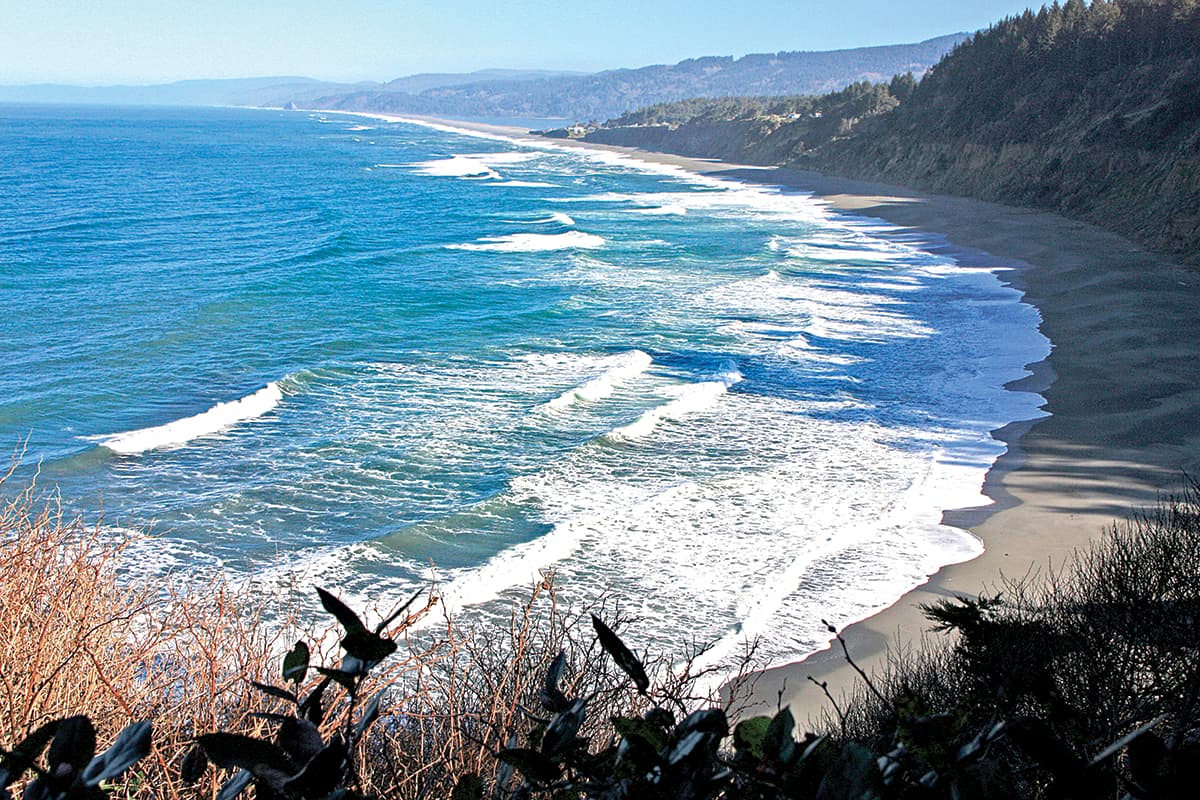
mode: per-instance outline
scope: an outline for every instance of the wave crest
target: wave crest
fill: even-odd
[[[464,156],[454,156],[448,159],[440,159],[414,163],[412,166],[421,174],[436,177],[452,177],[482,179],[501,179],[500,175],[486,163],[476,158]]]
[[[272,410],[281,402],[283,394],[278,382],[273,382],[251,394],[236,400],[218,404],[202,413],[162,425],[111,435],[100,440],[99,444],[115,453],[124,454],[138,454],[154,449],[182,445],[202,436],[214,434],[241,422],[260,417]]]
[[[578,231],[571,231],[557,234],[543,234],[519,233],[496,237],[485,237],[474,243],[447,245],[447,249],[502,252],[533,252],[569,249],[594,249],[604,246],[606,241],[602,236]]]
[[[606,434],[605,438],[616,441],[626,441],[642,438],[652,433],[662,421],[679,419],[688,415],[712,408],[728,390],[729,386],[741,380],[742,376],[734,370],[720,376],[719,380],[707,381],[686,386],[674,400],[644,412],[638,419],[627,425],[615,429]]]
[[[553,409],[564,409],[578,402],[597,400],[610,396],[618,384],[642,373],[653,363],[651,357],[643,351],[635,350],[621,356],[619,362],[596,377],[563,393],[557,397],[543,404],[540,408]]]

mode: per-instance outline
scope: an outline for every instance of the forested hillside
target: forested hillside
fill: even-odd
[[[901,76],[889,84],[859,85],[840,93],[812,99],[785,98],[777,108],[761,98],[699,109],[683,119],[682,109],[648,109],[639,117],[630,115],[587,137],[592,140],[798,167],[1053,210],[1112,229],[1195,265],[1200,262],[1200,4],[1195,0],[1070,0],[1002,21],[962,42],[918,83]],[[619,127],[660,123],[659,127]]]
[[[884,79],[897,72],[924,72],[966,35],[952,34],[918,43],[817,52],[787,52],[689,59],[675,64],[615,70],[588,75],[556,77],[530,81],[484,80],[453,86],[443,86],[417,91],[390,85],[377,89],[305,99],[309,107],[470,117],[536,117],[587,120],[608,118],[650,104],[696,97],[717,97],[742,94],[815,94],[839,89],[855,81]]]

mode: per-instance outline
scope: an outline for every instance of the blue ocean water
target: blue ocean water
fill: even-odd
[[[115,109],[0,106],[0,364],[0,443],[27,446],[22,474],[59,487],[70,508],[159,534],[136,549],[132,573],[180,582],[215,568],[265,581],[316,583],[384,603],[434,579],[454,610],[496,609],[552,569],[567,600],[608,593],[638,617],[637,639],[672,652],[693,641],[713,642],[716,660],[753,635],[773,661],[791,658],[824,644],[823,617],[843,624],[882,608],[938,567],[979,553],[977,539],[939,524],[942,509],[977,504],[984,472],[1004,449],[988,431],[1038,414],[1039,396],[1003,389],[1049,351],[1036,312],[992,272],[960,267],[921,238],[868,219],[835,214],[805,195],[701,177],[620,157],[361,117],[229,109]]]

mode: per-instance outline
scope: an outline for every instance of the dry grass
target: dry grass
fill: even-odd
[[[55,496],[40,496],[32,485],[0,505],[0,741],[10,745],[47,720],[84,713],[95,723],[100,741],[107,741],[132,720],[154,719],[155,751],[131,776],[124,793],[157,798],[192,796],[208,787],[184,789],[175,778],[185,748],[194,734],[217,729],[255,730],[260,724],[251,715],[258,702],[246,690],[248,680],[267,676],[283,627],[263,625],[259,606],[250,597],[221,581],[185,594],[162,592],[156,587],[124,585],[121,580],[121,557],[135,540],[127,535],[116,539],[100,526],[88,526],[81,518],[65,516]],[[0,489],[12,475],[0,479]]]
[[[3,503],[0,513],[0,744],[10,746],[46,720],[84,713],[94,722],[102,745],[133,720],[154,720],[154,752],[127,774],[115,795],[150,800],[215,797],[222,778],[212,771],[198,786],[186,787],[178,779],[180,764],[195,735],[218,730],[270,738],[270,727],[255,712],[288,710],[250,686],[251,680],[280,685],[279,658],[298,636],[316,644],[313,663],[336,666],[336,640],[328,630],[301,630],[282,597],[260,597],[219,579],[197,591],[173,591],[122,581],[122,559],[136,538],[120,537],[63,512],[57,499],[30,486]],[[601,747],[610,736],[609,717],[640,713],[649,701],[630,690],[623,673],[600,651],[586,613],[595,611],[618,628],[621,614],[603,606],[563,613],[550,576],[511,612],[507,626],[491,624],[470,630],[448,619],[417,633],[411,625],[424,614],[437,613],[432,593],[385,633],[403,644],[399,652],[380,667],[363,696],[386,690],[385,713],[360,746],[357,771],[367,792],[396,799],[448,796],[459,776],[475,773],[490,783],[496,776],[495,752],[525,737],[543,713],[538,696],[548,664],[563,650],[569,662],[561,687],[572,696],[589,696],[590,736]],[[676,669],[662,659],[647,659],[651,673],[659,675],[657,700],[687,698],[698,677],[688,663]],[[330,690],[327,734],[345,722],[346,697]],[[369,625],[390,614],[370,609],[363,617]],[[0,477],[0,491],[13,473]]]

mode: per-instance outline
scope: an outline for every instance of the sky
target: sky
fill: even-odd
[[[384,80],[420,72],[462,72],[491,67],[593,71],[674,62],[691,57],[799,50],[823,50],[918,41],[947,33],[975,30],[1022,10],[1037,0],[574,0],[442,0],[438,2],[379,0],[0,0],[0,84],[52,82],[86,85],[159,83],[182,79],[296,75],[337,81]]]

